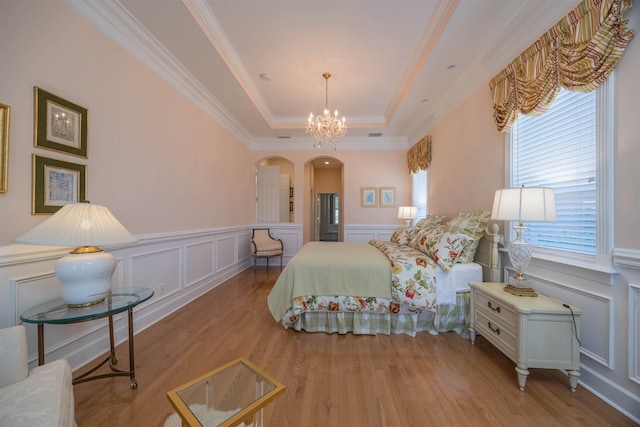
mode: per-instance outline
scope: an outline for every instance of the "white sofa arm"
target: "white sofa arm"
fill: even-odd
[[[76,427],[72,380],[72,371],[66,359],[60,359],[37,367],[28,372],[26,333],[23,325],[0,329],[0,376],[3,382],[0,386],[0,426],[23,427]]]
[[[59,359],[33,369],[25,380],[0,388],[0,424],[15,427],[75,427],[74,399],[72,381],[72,371],[66,359]]]
[[[26,331],[23,325],[16,326],[0,329],[0,387],[2,387],[18,382],[26,378],[28,374],[27,345],[26,336]]]

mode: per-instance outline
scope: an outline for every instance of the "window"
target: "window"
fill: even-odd
[[[419,172],[412,174],[412,205],[418,209],[417,218],[425,218],[429,212],[428,207],[428,171],[420,170]]]
[[[609,253],[609,226],[600,218],[608,218],[611,204],[608,188],[610,184],[609,171],[612,158],[609,154],[611,143],[608,133],[611,101],[608,85],[606,81],[599,89],[587,94],[572,92],[562,89],[547,112],[539,116],[521,116],[509,132],[510,187],[549,187],[554,188],[557,222],[529,223],[524,238],[538,248],[543,248],[551,252],[562,252],[592,259]]]

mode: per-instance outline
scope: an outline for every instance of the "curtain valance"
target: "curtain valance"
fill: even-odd
[[[632,6],[632,0],[585,0],[517,57],[501,72],[492,79],[489,85],[494,103],[494,120],[499,131],[506,132],[516,120],[519,114],[542,114],[551,104],[560,88],[587,93],[594,90],[606,79],[616,66],[626,47],[635,34],[633,30],[626,28],[627,22],[621,18]]]
[[[431,136],[428,135],[423,138],[413,146],[409,150],[407,154],[408,167],[410,173],[416,173],[420,170],[427,170],[431,162]]]

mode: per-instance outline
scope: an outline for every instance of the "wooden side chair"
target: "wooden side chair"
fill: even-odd
[[[280,266],[282,269],[283,247],[283,243],[280,239],[276,239],[271,236],[268,228],[255,228],[253,231],[251,243],[251,253],[254,258],[254,270],[257,263],[257,258],[261,257],[267,259],[267,269],[269,265],[269,258],[280,255]]]

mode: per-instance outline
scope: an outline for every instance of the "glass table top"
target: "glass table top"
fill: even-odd
[[[50,301],[30,309],[21,314],[20,318],[22,322],[38,324],[63,323],[68,323],[99,318],[124,311],[141,303],[151,298],[154,294],[153,290],[141,287],[139,288],[115,288],[106,296],[105,300],[99,303],[84,307],[68,307],[62,298]]]
[[[168,393],[169,400],[188,425],[219,426],[234,426],[242,423],[254,421],[254,414],[260,417],[253,425],[261,425],[261,409],[284,391],[285,387],[276,380],[272,378],[244,359],[240,358],[175,389]],[[194,424],[195,419],[200,424]]]

